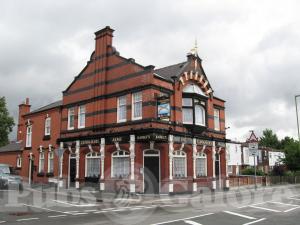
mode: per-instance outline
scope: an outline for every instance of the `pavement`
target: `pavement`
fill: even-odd
[[[248,225],[252,224],[263,225],[279,224],[283,225],[288,224],[299,224],[300,218],[300,187],[296,185],[284,185],[273,187],[262,187],[256,190],[252,188],[242,188],[226,192],[207,193],[188,195],[177,195],[173,196],[165,195],[132,195],[124,193],[118,194],[104,193],[100,196],[98,192],[93,190],[61,190],[58,194],[53,188],[27,188],[21,193],[15,190],[4,190],[0,191],[0,224],[81,224],[132,224],[151,225],[170,224],[174,225],[178,224],[207,225],[243,225]]]

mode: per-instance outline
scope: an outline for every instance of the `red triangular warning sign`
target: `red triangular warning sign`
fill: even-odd
[[[252,142],[258,142],[258,139],[254,133],[254,131],[251,131],[251,135],[250,136],[247,140],[246,142],[249,142],[247,143]]]

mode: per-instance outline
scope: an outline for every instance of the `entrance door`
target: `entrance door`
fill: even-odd
[[[159,151],[155,150],[148,150],[144,151],[144,193],[149,194],[158,194],[159,192],[160,172],[160,162]]]
[[[75,187],[76,171],[76,158],[72,157],[70,157],[69,170],[69,187]]]

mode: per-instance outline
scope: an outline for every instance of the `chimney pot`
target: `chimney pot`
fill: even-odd
[[[29,105],[29,98],[27,97],[25,101],[25,104],[28,105]]]

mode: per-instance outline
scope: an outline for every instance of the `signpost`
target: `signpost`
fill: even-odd
[[[254,131],[250,131],[252,132],[249,139],[247,140],[249,149],[249,155],[254,157],[254,173],[255,185],[255,189],[257,189],[256,172],[256,164],[258,153],[258,138],[255,136]]]

